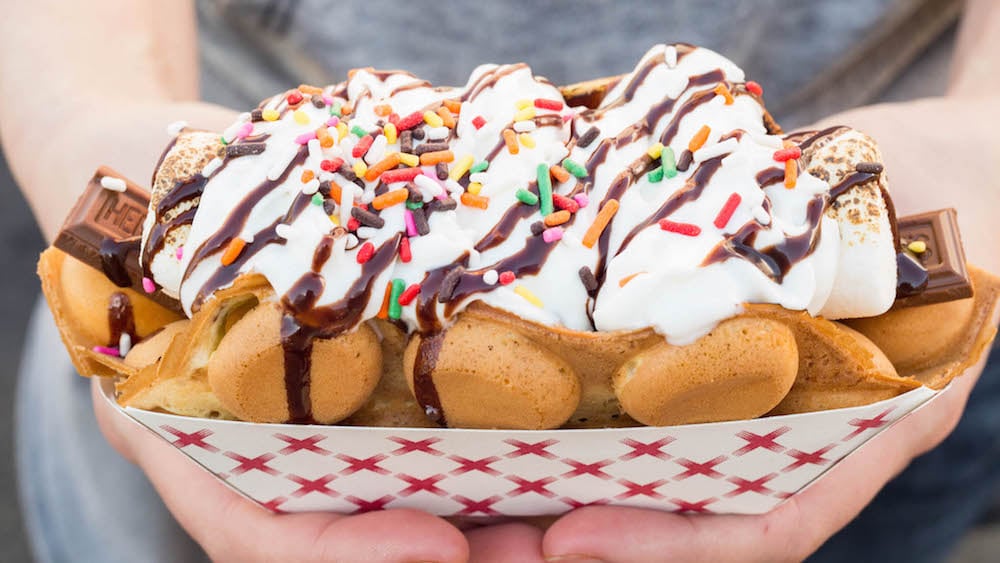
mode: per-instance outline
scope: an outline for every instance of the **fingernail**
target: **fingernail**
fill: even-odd
[[[567,555],[553,556],[546,557],[545,561],[551,563],[604,563],[603,560],[586,555],[572,554]]]

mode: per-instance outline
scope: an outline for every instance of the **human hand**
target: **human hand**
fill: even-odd
[[[522,522],[469,529],[465,534],[443,519],[418,510],[396,509],[349,516],[327,513],[272,514],[229,489],[171,445],[115,411],[101,393],[96,377],[92,385],[92,398],[96,417],[104,435],[119,452],[142,469],[179,523],[214,561],[440,561],[541,561],[542,531]]]
[[[543,539],[543,551],[550,559],[571,561],[573,556],[616,562],[660,560],[683,561],[753,561],[770,562],[802,560],[856,516],[886,483],[905,468],[913,458],[933,448],[947,436],[958,422],[968,397],[985,364],[985,357],[933,401],[874,438],[861,449],[846,458],[815,484],[768,513],[757,516],[733,515],[681,515],[642,509],[618,507],[586,507],[566,515],[549,528]]]

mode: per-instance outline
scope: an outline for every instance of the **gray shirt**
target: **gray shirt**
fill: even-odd
[[[517,0],[478,2],[448,0],[399,2],[391,0],[202,0],[199,11],[205,92],[209,99],[242,108],[298,83],[327,84],[343,80],[351,67],[402,68],[440,85],[464,84],[471,70],[481,63],[529,62],[535,72],[560,85],[628,72],[648,48],[659,42],[688,42],[716,50],[742,66],[750,78],[764,85],[768,107],[779,116],[800,121],[872,100],[918,52],[957,16],[959,2],[924,0],[756,0],[660,0],[653,2],[598,0]]]

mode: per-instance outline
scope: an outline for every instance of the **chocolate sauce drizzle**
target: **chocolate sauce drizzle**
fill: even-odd
[[[927,288],[930,279],[928,271],[916,260],[908,253],[904,251],[899,251],[896,256],[897,260],[897,288],[896,297],[900,298],[920,293]]]
[[[444,340],[446,330],[421,334],[413,369],[413,388],[415,397],[429,419],[443,427],[448,425],[444,410],[441,404],[439,395],[433,380],[433,375]]]
[[[754,248],[757,233],[764,228],[756,221],[746,224],[737,232],[729,236],[708,255],[702,265],[705,266],[735,257],[741,258],[752,264],[768,277],[777,283],[782,283],[792,266],[808,257],[815,250],[820,238],[823,215],[828,207],[853,188],[878,179],[879,172],[856,171],[846,175],[826,193],[817,195],[807,205],[807,229],[800,235],[785,238],[782,242],[762,249]],[[897,298],[919,292],[926,286],[928,279],[926,270],[904,252],[900,251],[897,255]],[[784,169],[779,167],[770,167],[757,173],[756,179],[761,189],[784,180]],[[899,237],[894,205],[887,191],[879,185],[881,196],[886,205],[895,247],[899,248]],[[804,151],[819,140],[840,130],[842,126],[834,126],[812,134],[799,145]]]
[[[142,263],[147,276],[149,267],[152,262],[154,256],[162,250],[165,244],[167,235],[174,229],[182,225],[192,224],[197,211],[196,205],[176,214],[169,220],[162,220],[169,211],[182,204],[191,202],[201,197],[208,179],[199,173],[191,177],[177,182],[171,190],[161,198],[157,204],[154,217],[159,218],[152,227],[143,250]]]
[[[754,244],[758,232],[763,229],[762,225],[755,221],[748,223],[735,233],[726,237],[705,259],[701,266],[706,266],[736,257],[741,258],[753,265],[770,279],[780,284],[793,266],[804,259],[814,251],[820,239],[822,217],[830,198],[825,194],[821,194],[808,201],[806,214],[809,227],[800,235],[784,238],[780,243],[757,250]]]
[[[308,155],[308,148],[303,145],[281,175],[276,180],[264,180],[237,203],[221,226],[195,250],[183,276],[185,281],[201,262],[208,257],[223,251],[231,240],[239,236],[244,227],[252,209],[267,195],[284,184],[293,170],[303,163]],[[200,288],[194,301],[193,309],[197,310],[206,297],[235,280],[244,264],[261,249],[272,243],[284,244],[275,231],[278,224],[292,220],[300,214],[310,202],[311,197],[300,192],[284,217],[280,218],[254,235],[253,241],[248,243],[237,259],[227,266],[219,266],[214,273]]]
[[[620,96],[614,100],[602,104],[600,108],[581,113],[580,117],[589,122],[597,120],[606,112],[621,106],[632,100],[635,94],[653,69],[658,66],[666,63],[664,53],[660,52],[649,58],[641,67],[636,70]],[[675,45],[677,52],[678,62],[688,53],[694,49],[693,45],[679,43]],[[716,70],[711,73],[717,73],[720,81],[722,76],[722,70]],[[695,77],[690,80],[694,81]]]
[[[125,265],[129,260],[131,255],[138,255],[142,237],[137,236],[121,240],[116,240],[109,238],[104,238],[99,249],[99,254],[102,270],[106,277],[118,287],[131,287],[133,282]]]
[[[316,422],[312,417],[311,398],[311,361],[313,342],[316,331],[310,327],[304,327],[298,323],[292,315],[286,314],[282,316],[281,337],[284,364],[286,396],[289,414],[288,423],[311,424]]]
[[[634,227],[623,240],[616,255],[620,254],[636,236],[643,230],[670,216],[687,203],[697,200],[720,167],[723,159],[729,154],[714,157],[706,160],[699,164],[695,171],[683,187],[666,200],[656,211]],[[600,240],[602,244],[601,259],[595,272],[600,285],[603,285],[607,239],[611,236],[602,236]],[[606,229],[605,235],[609,234]]]
[[[657,104],[639,120],[623,129],[617,136],[602,140],[585,164],[587,175],[568,195],[591,190],[597,169],[604,164],[612,147],[619,149],[650,134],[665,114],[670,113],[679,98],[665,98],[663,102]],[[526,238],[524,248],[490,267],[499,271],[511,271],[517,276],[538,274],[555,246],[536,236]],[[536,211],[534,207],[516,204],[507,210],[495,226],[476,244],[475,249],[481,252],[503,243],[520,222],[534,217]],[[600,205],[611,199],[619,199],[635,180],[653,168],[655,163],[649,156],[643,155],[616,177]],[[482,281],[481,271],[471,271],[461,276],[445,310],[445,315],[450,317],[460,303],[474,294],[491,290],[495,288]],[[711,91],[698,92],[689,99],[672,119],[665,132],[672,138],[676,133],[680,119],[714,96]],[[599,259],[595,274],[599,284],[603,284],[611,228],[607,228],[599,239]],[[717,69],[691,78],[684,92],[690,89],[718,83],[725,76]],[[626,88],[623,98],[631,99],[641,83],[633,82]],[[420,286],[423,288],[433,283],[435,278],[444,276],[439,272],[427,276]],[[487,158],[495,157],[505,144],[501,140]],[[422,290],[420,298],[433,300],[435,292]],[[537,182],[531,181],[526,190],[537,195]],[[440,326],[436,318],[433,323],[421,324],[422,331],[427,326]],[[564,228],[570,226],[576,218],[574,214]],[[445,273],[450,267],[438,269]],[[601,110],[589,110],[585,113]]]
[[[108,344],[109,347],[115,347],[119,346],[122,334],[128,334],[133,344],[138,342],[132,305],[130,299],[125,293],[119,292],[113,292],[110,297],[107,309],[109,332],[110,336]]]
[[[358,324],[372,293],[375,280],[391,265],[397,252],[401,236],[397,236],[381,245],[370,260],[363,265],[359,276],[347,291],[345,297],[335,303],[317,307],[316,303],[325,286],[325,280],[318,271],[329,257],[329,251],[323,248],[333,244],[335,237],[325,237],[314,255],[313,270],[302,276],[285,294],[281,300],[285,313],[282,320],[281,338],[284,355],[284,362],[286,395],[289,409],[289,423],[313,423],[310,395],[311,385],[311,360],[313,344],[317,338],[328,338],[350,330]]]
[[[464,102],[475,100],[481,92],[496,85],[500,79],[513,73],[529,67],[524,63],[517,63],[497,67],[490,71],[483,73],[473,84],[473,85],[465,90],[459,99]]]
[[[756,178],[759,187],[762,189],[767,187],[784,181],[785,172],[783,167],[771,166],[757,173]]]

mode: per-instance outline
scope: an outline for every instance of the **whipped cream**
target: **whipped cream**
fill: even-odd
[[[265,101],[253,115],[245,114],[221,135],[232,154],[204,169],[200,200],[181,252],[158,252],[150,275],[190,313],[241,273],[262,273],[299,321],[343,331],[378,315],[397,318],[412,330],[433,331],[447,326],[457,313],[477,299],[528,320],[583,331],[653,328],[675,344],[692,342],[749,303],[773,303],[818,315],[863,316],[881,313],[891,305],[896,283],[890,216],[884,202],[858,210],[879,215],[863,226],[829,208],[831,184],[799,168],[794,183],[784,185],[784,163],[774,159],[784,140],[767,132],[760,98],[747,92],[742,71],[722,56],[701,47],[657,45],[592,109],[567,107],[558,89],[523,65],[482,65],[462,88],[437,88],[407,73],[358,70],[344,83],[316,92],[291,91]],[[443,164],[410,166],[424,146],[441,143],[452,153]],[[397,157],[401,161],[370,181],[364,181],[365,170]],[[547,202],[544,185],[549,183],[557,201],[546,225],[540,207]],[[857,291],[863,277],[873,278],[874,291]],[[602,218],[618,206],[603,230],[593,227]],[[405,189],[407,202],[384,203]],[[164,217],[147,221],[145,243],[153,225]]]

